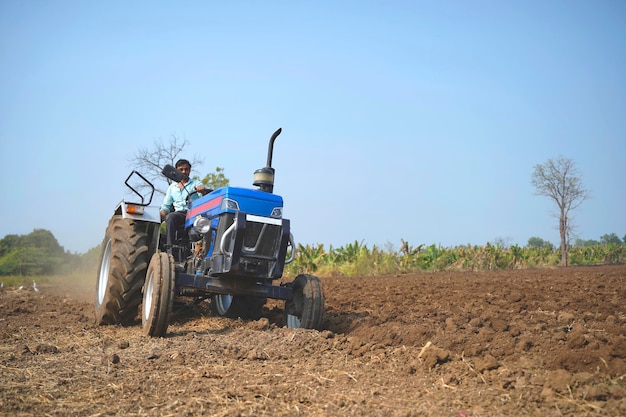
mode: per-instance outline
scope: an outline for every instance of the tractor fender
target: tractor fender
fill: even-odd
[[[143,221],[153,223],[161,223],[160,215],[158,207],[142,206],[143,210],[143,213],[133,213],[132,210],[129,210],[129,207],[136,207],[140,205],[123,201],[122,201],[115,207],[114,214],[121,215],[125,219],[132,219],[138,221]]]
[[[143,206],[143,213],[132,213],[128,206],[139,206],[136,204],[122,201],[115,207],[114,215],[121,215],[123,219],[130,219],[134,220],[136,224],[143,224],[142,230],[147,234],[149,243],[148,260],[149,261],[152,254],[155,253],[159,245],[160,233],[159,231],[161,226],[160,213],[159,207],[155,207]]]

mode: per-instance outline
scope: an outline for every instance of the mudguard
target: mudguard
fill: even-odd
[[[116,207],[114,213],[120,215],[125,219],[130,219],[160,224],[161,222],[159,208],[155,207],[143,206],[132,203],[121,201]],[[141,207],[142,212],[137,211],[137,207]]]

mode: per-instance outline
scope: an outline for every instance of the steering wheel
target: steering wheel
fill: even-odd
[[[200,194],[198,195],[203,196],[215,190],[204,188],[206,189],[200,190],[195,190],[188,194],[186,198],[186,203],[188,207],[191,201],[191,196],[195,194]]]

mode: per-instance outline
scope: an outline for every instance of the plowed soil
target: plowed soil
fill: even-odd
[[[626,416],[626,265],[578,268],[498,271],[465,273],[449,272],[354,278],[322,278],[326,297],[326,314],[322,331],[284,329],[280,303],[270,300],[260,321],[234,320],[211,316],[208,301],[178,308],[166,338],[150,338],[142,334],[141,326],[95,326],[92,283],[86,288],[79,283],[60,282],[21,289],[11,288],[0,291],[0,415],[95,416],[99,415],[336,416]]]

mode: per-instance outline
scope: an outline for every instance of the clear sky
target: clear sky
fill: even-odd
[[[284,128],[274,149],[275,191],[285,199],[285,210],[297,242],[341,246],[358,240],[371,245],[398,247],[402,238],[412,244],[484,244],[499,239],[524,246],[533,235],[558,244],[557,220],[549,214],[556,208],[547,198],[536,196],[530,181],[534,166],[561,155],[574,160],[592,197],[573,213],[578,237],[594,240],[607,233],[626,235],[626,4],[623,0],[417,1],[106,1],[4,1],[0,2],[0,119],[1,207],[0,236],[29,233],[37,227],[50,230],[66,250],[82,253],[99,244],[112,211],[126,194],[123,182],[133,167],[128,162],[137,150],[175,135],[191,142],[184,156],[202,155],[206,162],[191,173],[202,177],[220,165],[233,185],[251,187],[253,171],[265,165],[268,138],[277,127]]]

